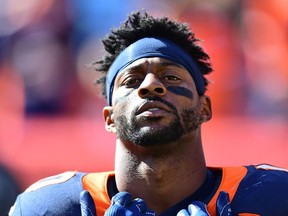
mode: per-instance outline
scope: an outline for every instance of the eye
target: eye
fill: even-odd
[[[133,87],[136,86],[139,82],[140,84],[140,79],[135,77],[127,77],[126,80],[125,78],[121,84],[121,86]]]
[[[166,75],[164,78],[165,80],[170,81],[176,81],[181,80],[178,76],[172,75]]]

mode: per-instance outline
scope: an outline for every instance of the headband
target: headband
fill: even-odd
[[[204,94],[205,90],[205,86],[203,78],[199,68],[196,63],[185,51],[175,44],[168,40],[161,38],[143,38],[135,42],[130,45],[119,54],[110,67],[106,77],[106,89],[107,101],[110,106],[112,103],[112,97],[114,82],[117,75],[126,67],[135,61],[142,58],[153,57],[160,57],[172,61],[181,65],[185,67],[188,71],[192,77],[195,83],[197,91],[200,96]]]

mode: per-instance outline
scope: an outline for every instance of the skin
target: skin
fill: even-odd
[[[115,162],[116,184],[119,191],[128,191],[134,198],[139,197],[145,200],[149,208],[159,214],[196,191],[204,181],[206,176],[206,166],[201,137],[201,124],[212,119],[211,106],[209,97],[198,95],[193,79],[185,68],[170,61],[156,57],[139,59],[122,70],[117,76],[115,80],[111,106],[104,107],[103,112],[106,131],[117,134]],[[127,124],[134,122],[135,132],[146,137],[153,137],[147,143],[141,139],[129,139],[121,132],[128,127],[122,127],[124,118]],[[167,131],[174,122],[180,123],[179,137],[168,137],[173,132],[165,133],[168,136],[158,135],[162,130]],[[187,115],[191,117],[186,121]],[[129,130],[126,134],[130,135]]]

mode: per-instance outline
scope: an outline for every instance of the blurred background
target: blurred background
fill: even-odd
[[[215,72],[209,77],[211,84],[207,93],[212,98],[213,118],[209,123],[203,125],[203,140],[208,166],[231,166],[251,164],[266,163],[288,168],[287,146],[288,118],[288,0],[211,0],[207,1],[193,0],[137,0],[80,0],[25,0],[20,2],[16,0],[1,0],[0,5],[0,163],[6,177],[0,178],[0,203],[4,203],[3,190],[12,187],[10,200],[14,201],[12,195],[24,190],[28,186],[41,178],[69,170],[77,170],[85,172],[111,170],[114,165],[114,147],[115,137],[104,130],[104,123],[102,115],[102,107],[107,103],[101,98],[99,90],[92,84],[98,75],[91,66],[92,62],[103,55],[101,40],[112,28],[119,26],[132,10],[145,9],[154,16],[166,15],[183,22],[188,22],[198,38],[203,40],[202,45],[211,58]]]

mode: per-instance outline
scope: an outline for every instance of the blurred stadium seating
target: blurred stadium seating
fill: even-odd
[[[68,170],[91,171],[100,171],[113,169],[114,157],[114,136],[104,131],[101,107],[106,104],[99,96],[99,90],[92,85],[98,74],[87,66],[102,55],[100,40],[111,28],[116,27],[122,22],[130,11],[143,8],[155,15],[167,15],[189,23],[199,38],[203,39],[203,45],[211,57],[215,72],[209,77],[212,81],[207,94],[211,96],[213,104],[213,120],[203,126],[203,138],[208,166],[230,166],[264,162],[288,168],[287,146],[288,116],[288,40],[288,16],[286,11],[288,4],[286,0],[238,0],[232,1],[226,0],[202,1],[198,0],[134,1],[103,0],[91,1],[44,0],[40,1],[28,0],[24,4],[11,0],[3,0],[0,4],[0,162],[9,168],[16,177],[21,186],[22,190],[35,181],[47,176]]]

